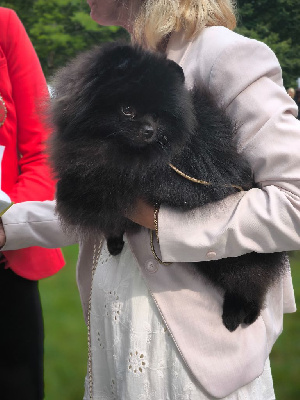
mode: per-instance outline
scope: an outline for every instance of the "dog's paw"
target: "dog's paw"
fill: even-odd
[[[226,291],[223,306],[223,313],[222,318],[224,326],[231,332],[235,331],[239,325],[243,323],[249,325],[256,321],[260,313],[260,309],[257,303],[253,302],[254,301],[249,302],[242,297]]]
[[[119,237],[109,237],[107,240],[107,246],[108,250],[111,255],[115,256],[121,253],[122,250],[124,245],[123,236]]]
[[[260,314],[260,309],[257,305],[252,303],[248,308],[246,311],[246,317],[245,317],[243,322],[248,325],[250,325],[256,321]]]

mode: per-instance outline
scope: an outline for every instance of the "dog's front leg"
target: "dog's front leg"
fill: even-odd
[[[123,233],[119,236],[111,236],[107,238],[107,246],[108,250],[111,255],[115,256],[121,253],[122,250],[124,245],[123,234]]]

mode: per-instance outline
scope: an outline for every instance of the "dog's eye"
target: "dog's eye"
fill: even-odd
[[[136,112],[134,108],[130,106],[122,106],[121,109],[122,113],[126,116],[132,118],[134,118],[136,114]]]

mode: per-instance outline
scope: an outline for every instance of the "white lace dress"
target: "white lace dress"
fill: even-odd
[[[112,257],[104,244],[94,277],[93,283],[91,307],[91,340],[93,391],[93,400],[203,400],[212,399],[193,380],[164,324],[160,314],[145,284],[136,261],[125,238],[124,248],[120,256]],[[226,400],[271,400],[275,399],[269,361],[267,361],[263,374],[252,382],[226,398]],[[90,400],[89,391],[89,380],[87,375],[84,400]]]

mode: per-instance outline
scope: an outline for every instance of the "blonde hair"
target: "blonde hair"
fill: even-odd
[[[295,89],[291,87],[287,89],[287,92],[290,96],[291,97],[294,99],[295,95]]]
[[[133,41],[140,44],[149,49],[156,50],[162,42],[171,32],[183,30],[187,40],[192,39],[199,34],[202,29],[207,26],[224,26],[230,29],[234,29],[236,25],[235,8],[236,10],[235,0],[136,0],[143,1],[133,25],[132,38]]]

